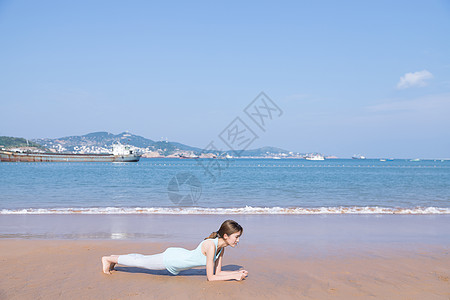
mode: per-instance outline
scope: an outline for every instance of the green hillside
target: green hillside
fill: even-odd
[[[30,141],[29,140],[27,145],[27,140],[23,138],[0,136],[0,147],[9,148],[28,147],[44,148],[42,146],[36,143]]]

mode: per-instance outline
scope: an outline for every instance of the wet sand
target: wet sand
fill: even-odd
[[[104,232],[107,225],[102,230],[100,224],[105,224],[110,217],[94,216],[87,218],[72,215],[65,218],[46,218],[49,224],[65,220],[67,224],[54,227],[54,232],[69,232],[71,238],[55,239],[26,227],[33,225],[35,221],[44,222],[39,218],[27,218],[26,222],[12,222],[12,218],[6,220],[1,216],[0,262],[2,274],[0,278],[0,299],[212,299],[348,299],[352,298],[367,299],[450,299],[450,239],[448,233],[448,217],[433,218],[421,216],[399,217],[360,217],[337,216],[332,218],[315,216],[310,218],[283,216],[178,216],[151,218],[142,218],[148,222],[136,221],[136,215],[121,219],[121,235],[112,235],[110,239],[75,239],[85,226],[99,225],[95,230],[91,227],[90,232]],[[244,227],[244,233],[240,245],[235,249],[227,248],[224,260],[225,270],[247,269],[250,275],[245,281],[207,282],[204,268],[183,271],[177,276],[168,275],[167,271],[155,271],[119,266],[110,276],[101,273],[101,255],[133,253],[153,254],[161,252],[169,246],[181,246],[192,250],[202,239],[197,232],[211,231],[206,225],[216,224],[228,218],[237,219]],[[134,222],[157,227],[145,229],[149,232],[156,232],[156,228],[162,228],[157,235],[123,239],[127,231],[137,233]],[[18,238],[11,233],[18,230],[4,227],[7,221],[20,226],[28,234],[27,238]],[[187,236],[179,235],[183,223]],[[111,224],[118,224],[117,218]]]

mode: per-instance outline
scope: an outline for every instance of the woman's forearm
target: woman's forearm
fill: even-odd
[[[222,271],[221,273],[213,275],[207,278],[209,282],[210,281],[218,281],[229,280],[236,279],[236,274],[239,272],[226,272],[226,274],[224,274],[222,273],[226,271]]]
[[[221,271],[215,274],[217,275],[221,275],[236,274],[240,272],[238,271]]]

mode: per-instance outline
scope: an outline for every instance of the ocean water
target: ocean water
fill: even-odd
[[[321,161],[310,161],[294,159],[243,159],[221,160],[167,159],[142,159],[137,163],[0,163],[0,214],[52,214],[56,213],[79,214],[223,214],[386,214],[450,214],[450,161],[426,160],[415,162],[407,160],[396,160],[392,161],[337,159]]]

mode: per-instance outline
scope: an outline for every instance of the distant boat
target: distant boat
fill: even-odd
[[[213,157],[213,158],[222,159],[230,159],[234,157],[228,154],[225,155],[222,155]]]
[[[279,157],[273,157],[273,159],[282,159]]]
[[[421,160],[417,158],[416,159],[412,159],[409,161],[413,162],[417,162]]]
[[[395,159],[391,158],[381,158],[380,161],[384,161],[382,162],[387,161],[392,161]]]
[[[354,155],[353,154],[352,159],[366,159],[366,157],[362,155],[358,154],[359,155]]]
[[[324,160],[324,156],[323,156],[319,154],[315,154],[313,155],[309,155],[304,158],[307,160],[319,161]]]
[[[193,155],[187,156],[183,155],[179,155],[179,158],[182,159],[197,159],[200,157]]]

